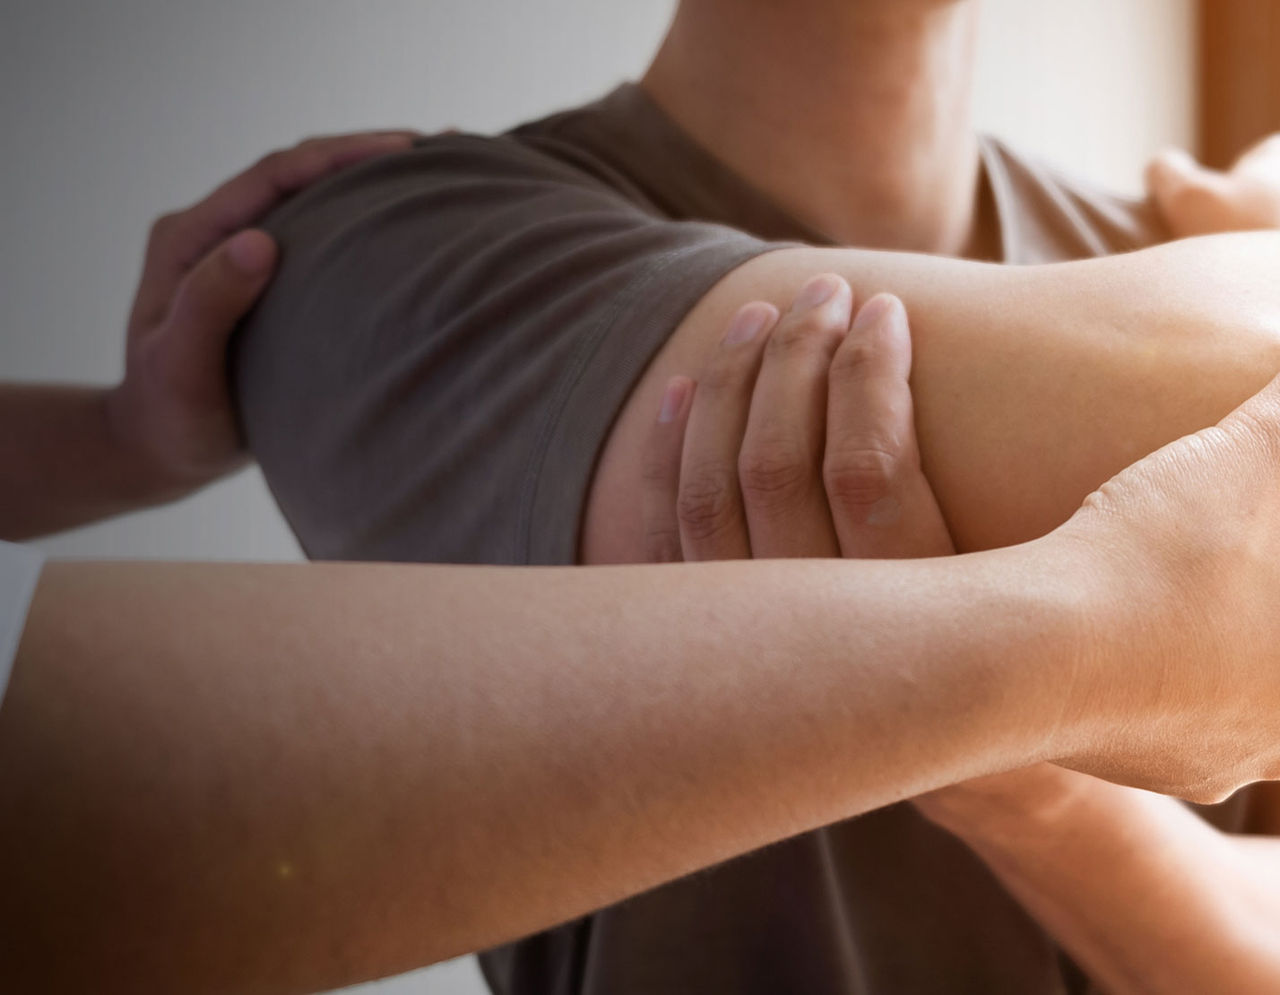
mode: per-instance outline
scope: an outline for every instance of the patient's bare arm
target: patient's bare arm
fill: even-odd
[[[648,452],[646,523],[649,535],[677,537],[665,558],[779,557],[800,555],[895,558],[948,555],[953,549],[918,461],[909,386],[911,342],[904,311],[892,299],[874,298],[845,335],[848,293],[831,328],[794,308],[778,321],[756,364],[715,362],[689,412],[655,428]],[[1276,941],[1280,844],[1227,837],[1171,799],[1121,787],[1046,763],[935,791],[915,801],[923,811],[969,844],[1007,887],[1092,977],[1116,995],[1195,991],[1274,992],[1280,984],[1280,946]],[[708,518],[708,496],[728,493],[731,515]],[[744,314],[769,314],[754,303]]]
[[[702,368],[728,318],[739,305],[758,297],[783,305],[812,273],[828,270],[846,275],[860,298],[885,290],[901,297],[912,316],[915,359],[913,381],[923,462],[960,550],[996,547],[1043,534],[1066,519],[1087,493],[1128,463],[1181,435],[1210,425],[1269,380],[1280,362],[1280,235],[1259,233],[1185,241],[1126,256],[1041,267],[1011,268],[916,256],[843,250],[789,249],[767,254],[730,273],[689,315],[639,384],[612,433],[595,480],[582,549],[587,562],[628,561],[643,556],[643,526],[637,500],[643,442],[664,383],[672,375]]]

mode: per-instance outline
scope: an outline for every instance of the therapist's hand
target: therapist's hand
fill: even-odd
[[[1161,154],[1148,167],[1146,179],[1148,192],[1159,209],[1172,235],[1177,238],[1236,231],[1280,228],[1280,135],[1273,135],[1247,150],[1228,172],[1208,169],[1182,150],[1171,150]]]
[[[895,297],[873,297],[856,315],[851,287],[838,276],[824,274],[803,288],[785,315],[765,303],[748,304],[734,318],[716,355],[696,381],[674,378],[648,444],[643,503],[650,560],[816,557],[912,558],[953,553],[950,537],[919,460],[908,379],[911,363],[911,343],[905,311]]]
[[[198,488],[240,465],[245,457],[228,391],[225,351],[231,333],[268,284],[276,264],[277,247],[266,233],[248,228],[283,199],[339,169],[368,158],[408,148],[414,136],[404,131],[317,138],[269,155],[190,208],[160,218],[151,230],[143,272],[128,325],[126,371],[123,382],[108,394],[107,409],[112,435],[126,457],[123,462],[147,478],[137,482],[139,496],[165,499]]]

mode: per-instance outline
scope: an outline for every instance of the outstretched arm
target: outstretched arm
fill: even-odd
[[[526,934],[772,841],[949,783],[1049,758],[1124,781],[1207,799],[1280,769],[1280,740],[1262,719],[1280,709],[1280,622],[1272,611],[1280,570],[1280,382],[1218,428],[1179,443],[1121,475],[1051,537],[1014,549],[920,562],[803,562],[584,570],[364,566],[208,567],[149,565],[49,566],[38,592],[0,724],[0,977],[8,988],[300,991],[386,974]],[[725,341],[698,397],[732,396],[759,362],[765,337]],[[827,469],[856,498],[864,448],[853,446]],[[776,354],[797,356],[813,372],[813,335],[767,336]],[[848,320],[848,289],[800,333]],[[677,389],[659,417],[668,428],[686,413],[690,395]],[[757,470],[770,464],[773,421],[764,419]],[[860,358],[855,349],[842,371],[857,384]]]
[[[921,791],[1079,746],[1083,724],[1046,739],[1086,660],[1079,615],[1094,597],[1108,601],[1104,577],[1068,579],[1047,549],[918,564],[800,563],[543,570],[378,566],[49,565],[37,593],[0,726],[0,987],[15,991],[312,991],[397,972],[522,936],[768,843]]]

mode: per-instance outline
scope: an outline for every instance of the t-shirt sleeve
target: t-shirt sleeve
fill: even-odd
[[[239,333],[232,364],[246,437],[285,516],[308,554],[316,558],[489,563],[571,563],[576,556],[580,520],[598,452],[635,381],[681,320],[721,277],[771,245],[722,226],[665,220],[635,204],[586,171],[510,140],[444,135],[407,153],[363,165],[306,192],[276,213],[267,226],[283,246],[281,268],[267,295]]]

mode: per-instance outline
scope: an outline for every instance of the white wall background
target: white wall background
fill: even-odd
[[[6,0],[0,10],[0,219],[0,378],[108,381],[119,375],[122,329],[150,217],[197,197],[267,149],[313,133],[379,126],[497,128],[589,98],[642,69],[672,7],[671,0],[227,0],[212,4],[177,0]],[[1086,177],[1136,190],[1142,162],[1159,146],[1191,142],[1194,93],[1192,0],[987,0],[977,98],[981,125]],[[298,556],[256,473],[251,471],[180,505],[120,520],[46,542],[47,550],[61,555],[279,559]],[[483,990],[471,962],[465,961],[362,990],[384,995],[426,992],[466,995]]]
[[[978,125],[1075,173],[1132,193],[1141,189],[1141,170],[1151,153],[1167,145],[1193,146],[1195,131],[1195,4],[1189,0],[984,0],[986,8],[979,48],[979,69],[975,94]]]

